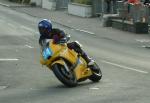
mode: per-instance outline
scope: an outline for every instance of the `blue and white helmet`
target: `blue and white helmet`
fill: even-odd
[[[52,30],[52,25],[51,20],[48,19],[45,19],[41,20],[38,24],[38,30],[39,28],[40,35],[49,35],[49,34]]]

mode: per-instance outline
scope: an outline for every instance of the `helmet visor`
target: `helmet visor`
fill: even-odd
[[[41,35],[48,36],[49,35],[49,31],[45,28],[41,27],[39,27],[39,31]]]

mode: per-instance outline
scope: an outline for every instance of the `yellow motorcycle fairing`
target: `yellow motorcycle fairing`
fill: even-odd
[[[54,44],[53,41],[50,41],[49,46],[51,49],[53,53],[52,57],[50,59],[44,60],[42,54],[40,60],[40,61],[42,65],[47,65],[47,66],[52,64],[52,63],[56,58],[60,58],[61,57],[66,59],[73,64],[76,62],[77,54],[74,50],[72,50],[68,49],[67,45],[65,44],[61,45],[63,44]]]
[[[81,57],[77,60],[79,60],[79,62],[77,66],[74,70],[74,71],[76,75],[77,80],[84,78],[86,78],[92,75],[92,72],[90,68],[87,68],[87,64],[85,60]]]
[[[74,69],[74,74],[75,72],[76,78],[77,80],[88,77],[91,75],[92,75],[92,71],[88,68],[87,69],[87,64],[85,60],[80,56],[79,58],[78,55],[75,51],[68,48],[67,45],[68,44],[54,44],[53,41],[50,41],[49,43],[49,47],[50,47],[53,53],[53,55],[49,58],[51,59],[44,60],[42,56],[42,54],[40,60],[40,61],[42,65],[46,65],[47,67],[51,68],[51,66],[57,63],[58,64],[64,65],[65,67],[65,61],[61,58],[63,58],[68,61],[73,65],[77,63],[77,65]]]

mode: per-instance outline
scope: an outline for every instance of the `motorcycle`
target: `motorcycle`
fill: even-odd
[[[73,87],[77,86],[78,82],[84,81],[88,79],[94,82],[98,82],[102,78],[102,74],[101,70],[98,65],[94,61],[94,65],[91,66],[93,67],[87,66],[87,62],[82,58],[80,54],[76,53],[75,51],[70,49],[67,47],[67,43],[54,44],[52,39],[47,44],[47,46],[42,50],[40,58],[40,62],[41,64],[46,66],[51,70],[52,70],[55,75],[59,81],[63,83],[65,85],[69,87]],[[95,72],[90,69],[93,68],[97,68],[98,71]]]

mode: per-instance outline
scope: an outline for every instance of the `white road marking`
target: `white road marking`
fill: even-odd
[[[10,26],[15,29],[17,28],[15,28],[16,26],[10,23],[8,23],[8,26]]]
[[[92,34],[92,35],[96,33],[94,33],[89,31],[77,29],[75,30],[83,32],[90,34]]]
[[[150,42],[150,39],[136,39],[137,42],[141,42],[142,43],[146,42],[146,43]]]
[[[0,90],[5,89],[9,86],[0,86]]]
[[[88,89],[95,90],[99,90],[99,88],[97,87],[92,87]]]
[[[9,5],[2,3],[0,3],[0,5],[6,6],[7,7],[11,7]]]
[[[0,58],[0,61],[17,61],[20,60],[16,58],[14,59],[8,59]]]
[[[35,48],[29,45],[25,45],[25,47],[31,48]]]
[[[141,46],[144,48],[150,48],[150,45],[146,46],[146,45]]]
[[[34,30],[28,27],[22,25],[22,26],[19,27],[33,33],[36,33]]]
[[[105,63],[118,67],[125,69],[126,69],[138,72],[147,74],[149,72],[141,70],[129,67],[121,65],[114,63],[103,60],[101,61],[104,63]]]

